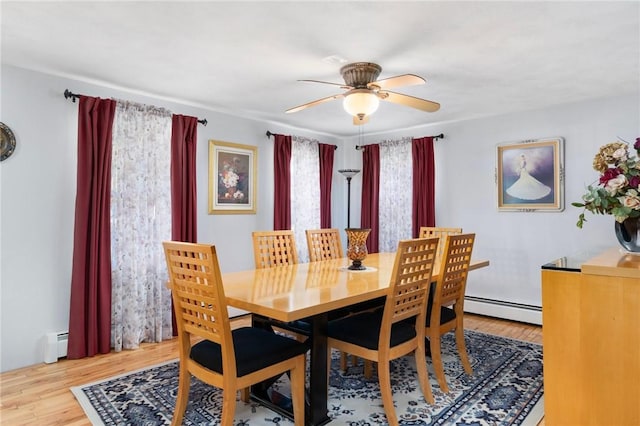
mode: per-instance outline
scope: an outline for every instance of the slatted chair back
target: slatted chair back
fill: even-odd
[[[432,238],[437,237],[440,239],[439,241],[436,258],[436,263],[439,263],[443,257],[445,249],[445,243],[447,235],[457,235],[462,233],[462,228],[433,227],[421,227],[420,229],[419,238]]]
[[[475,238],[475,234],[461,234],[459,235],[451,235],[445,238],[445,254],[440,269],[436,291],[434,295],[434,304],[441,306],[449,306],[455,303],[463,304],[466,285]]]
[[[328,228],[326,229],[322,229],[306,230],[306,236],[309,254],[309,258],[310,262],[320,261],[340,258],[344,257],[341,241],[338,229],[334,228]]]
[[[231,330],[228,314],[215,247],[206,245],[175,242],[163,242],[168,269],[176,319],[180,341],[189,342],[191,336],[208,340],[219,344],[224,348],[231,348],[223,359],[225,370],[234,376],[236,367],[231,336]],[[181,344],[180,351],[189,350],[189,346]],[[189,356],[188,352],[180,355]]]
[[[380,345],[389,345],[389,338],[392,324],[414,317],[418,324],[424,324],[426,309],[435,261],[438,239],[433,238],[429,239],[420,239],[404,240],[399,242],[384,309],[380,339]]]
[[[255,264],[256,269],[268,268],[276,266],[296,264],[299,262],[293,230],[278,230],[276,231],[256,231],[252,233],[253,244]]]

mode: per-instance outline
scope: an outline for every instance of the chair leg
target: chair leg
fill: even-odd
[[[247,387],[240,390],[241,396],[241,400],[246,403],[249,403],[250,401],[250,387]]]
[[[399,424],[396,416],[391,388],[389,360],[385,362],[378,361],[378,372],[379,384],[384,408],[388,423],[391,426],[398,426]]]
[[[424,338],[421,344],[419,343],[417,348],[415,352],[416,362],[420,386],[426,401],[431,404],[435,404],[431,386],[428,377],[427,362],[425,353],[425,349]]]
[[[340,368],[342,371],[346,373],[347,369],[347,354],[344,352],[340,352]]]
[[[446,381],[442,359],[441,354],[441,348],[440,333],[434,333],[429,336],[430,343],[430,347],[432,363],[437,380],[440,387],[443,392],[448,393],[449,391]]]
[[[190,383],[190,374],[187,369],[186,363],[182,362],[180,363],[179,380],[179,385],[177,399],[171,424],[173,426],[181,425],[188,402]]]
[[[296,366],[291,371],[291,389],[293,404],[294,422],[295,426],[304,426],[305,422],[305,360],[303,356],[302,358],[296,361]]]
[[[347,372],[349,355],[343,352],[341,352],[340,365],[341,370],[346,373]],[[358,359],[356,355],[351,355],[351,365],[356,367],[358,363]],[[365,359],[365,363],[370,361],[366,360]]]
[[[223,401],[222,405],[221,426],[233,426],[236,404],[236,399],[237,389],[223,389]]]
[[[371,378],[373,374],[373,361],[366,359],[364,359],[364,372],[363,374],[365,378],[370,379],[372,379]]]
[[[457,347],[465,372],[470,375],[473,374],[473,371],[469,360],[464,337],[464,330],[462,326],[458,325],[455,330]]]

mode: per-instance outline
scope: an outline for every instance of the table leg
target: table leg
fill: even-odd
[[[328,398],[328,353],[327,338],[328,316],[327,312],[311,317],[312,327],[311,340],[309,394],[309,404],[307,408],[306,419],[307,425],[318,426],[323,425],[332,421],[328,416],[327,402]]]

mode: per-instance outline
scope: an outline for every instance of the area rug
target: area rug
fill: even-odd
[[[415,361],[414,357],[404,357],[392,362],[391,368],[392,386],[396,410],[401,426],[447,425],[537,425],[543,415],[542,351],[541,345],[466,330],[465,336],[470,359],[474,372],[471,376],[466,375],[456,354],[454,335],[450,333],[442,337],[443,360],[450,391],[447,395],[440,390],[428,359],[428,365],[435,404],[428,404],[423,397],[416,378]],[[174,361],[71,389],[93,425],[170,425],[178,386],[178,361]],[[387,425],[376,374],[370,379],[364,378],[362,363],[349,367],[346,372],[339,371],[339,354],[334,351],[332,355],[328,408],[331,424],[355,426]],[[193,378],[184,425],[218,425],[220,420],[221,392]],[[276,426],[293,424],[290,420],[254,402],[246,403],[238,401],[235,416],[235,426]],[[284,376],[274,387],[285,395],[289,384]]]

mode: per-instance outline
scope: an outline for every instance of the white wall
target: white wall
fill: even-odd
[[[77,106],[62,96],[65,89],[93,96],[120,98],[168,108],[175,112],[209,119],[208,127],[198,126],[198,240],[218,245],[222,271],[234,271],[253,267],[250,231],[273,228],[273,182],[272,139],[266,139],[265,131],[314,137],[322,142],[337,144],[335,168],[361,168],[361,153],[353,148],[359,142],[354,138],[343,141],[270,123],[244,119],[216,112],[2,65],[0,121],[10,126],[16,135],[18,147],[12,157],[0,163],[0,322],[0,372],[43,362],[42,339],[47,332],[68,329],[76,174]],[[490,259],[491,267],[473,273],[469,281],[468,294],[534,305],[540,305],[540,265],[550,260],[591,247],[616,245],[611,217],[590,217],[583,231],[574,227],[579,211],[569,205],[572,200],[579,200],[583,187],[597,177],[590,164],[599,146],[615,139],[616,134],[631,140],[640,135],[639,94],[530,112],[413,129],[385,135],[365,136],[364,144],[396,136],[423,136],[445,132],[445,139],[436,142],[437,186],[437,224],[441,226],[455,225],[478,234],[476,256]],[[496,143],[539,138],[559,135],[565,138],[566,210],[560,213],[497,213],[494,177]],[[258,146],[258,213],[254,215],[208,215],[207,183],[208,173],[207,151],[209,138]],[[343,230],[346,224],[346,181],[336,172],[333,182],[333,226]],[[351,226],[360,226],[361,177],[361,173],[352,180]]]
[[[13,155],[0,164],[1,216],[0,239],[0,334],[0,372],[43,362],[43,339],[46,333],[68,329],[76,181],[77,133],[77,105],[63,97],[64,90],[105,98],[114,97],[167,108],[176,113],[207,118],[208,126],[198,125],[197,177],[198,187],[198,241],[217,244],[222,272],[253,268],[251,230],[273,229],[273,139],[266,138],[266,131],[312,137],[321,142],[340,145],[339,140],[266,122],[254,121],[193,107],[3,65],[1,79],[1,121],[11,127],[16,137],[17,147]],[[209,138],[258,146],[258,199],[256,215],[208,215],[208,142]],[[335,173],[333,218],[335,227],[344,227],[341,200],[346,190],[340,175]],[[342,153],[339,147],[335,161],[336,170],[342,167]]]
[[[601,247],[619,246],[613,232],[614,222],[612,216],[595,216],[587,213],[588,221],[581,231],[575,225],[581,209],[571,206],[571,202],[580,201],[586,186],[596,180],[599,175],[592,168],[592,160],[601,145],[615,141],[618,135],[633,144],[640,133],[640,94],[558,106],[547,109],[411,129],[365,137],[364,144],[405,136],[420,137],[444,133],[445,138],[435,142],[436,169],[436,225],[462,227],[464,231],[477,233],[473,257],[490,259],[490,267],[473,272],[468,279],[467,295],[541,307],[540,265],[567,255],[596,251]],[[500,143],[558,136],[564,138],[565,184],[565,209],[561,212],[498,212],[497,207],[497,196],[495,179],[496,145]],[[352,207],[352,225],[360,223],[360,174],[354,180],[356,201]],[[361,167],[361,152],[351,148],[347,166]],[[352,145],[364,143],[351,140]],[[497,307],[493,313],[499,316]]]

